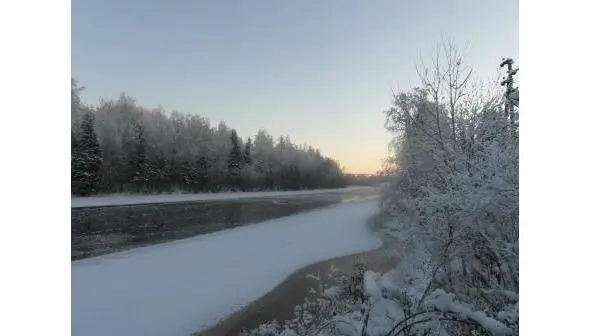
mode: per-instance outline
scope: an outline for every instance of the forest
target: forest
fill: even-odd
[[[281,135],[276,140],[266,131],[262,129],[252,138],[243,139],[223,121],[213,127],[208,119],[192,113],[168,112],[160,108],[146,108],[138,105],[134,99],[122,93],[117,100],[101,100],[97,106],[86,105],[80,97],[84,88],[72,77],[71,89],[71,195],[86,196],[99,194],[134,193],[205,192],[314,189],[343,187],[347,185],[345,174],[337,161],[321,154],[319,150],[308,145],[294,144],[289,137]]]

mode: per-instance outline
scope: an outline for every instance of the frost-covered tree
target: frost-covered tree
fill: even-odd
[[[207,119],[197,115],[173,111],[169,113],[160,108],[150,109],[139,106],[134,99],[124,94],[113,100],[103,100],[95,107],[86,106],[79,97],[83,88],[72,79],[72,189],[74,194],[79,194],[75,185],[79,185],[80,172],[78,144],[81,138],[81,124],[86,112],[93,112],[96,135],[101,149],[100,157],[102,161],[99,177],[100,182],[95,190],[104,193],[133,192],[169,192],[173,191],[214,192],[232,189],[257,190],[267,190],[287,188],[293,189],[323,187],[338,187],[335,176],[344,175],[336,165],[327,170],[325,159],[319,152],[296,147],[285,136],[282,145],[276,144],[267,132],[262,131],[244,145],[242,139],[223,121],[213,127]]]
[[[79,129],[83,114],[85,113],[85,107],[81,100],[80,93],[85,89],[83,86],[79,86],[78,82],[75,78],[71,78],[71,123],[72,129]]]
[[[415,302],[413,308],[418,311],[426,309],[424,297],[438,293],[450,300],[452,296],[472,309],[501,320],[507,311],[514,308],[519,290],[518,267],[518,138],[511,130],[510,120],[504,115],[499,89],[492,93],[473,90],[470,86],[470,70],[464,68],[462,57],[451,44],[446,44],[443,63],[437,54],[433,62],[434,67],[420,72],[423,87],[408,93],[396,94],[393,108],[387,111],[387,126],[394,136],[392,156],[395,165],[389,186],[382,197],[382,211],[394,218],[389,227],[405,234],[409,247],[420,247],[427,256],[422,262],[430,269],[428,285],[424,289],[424,296]],[[518,320],[503,320],[507,328],[516,332],[518,328]],[[471,328],[464,326],[452,330],[466,330]]]
[[[244,164],[248,166],[252,165],[252,142],[250,137],[249,136],[245,145],[243,157]]]
[[[231,130],[231,144],[232,148],[229,155],[228,161],[228,165],[229,183],[232,188],[237,189],[241,188],[242,182],[242,169],[244,164],[243,162],[244,158],[240,142],[236,130]]]
[[[88,195],[97,194],[100,181],[100,172],[102,161],[101,151],[94,128],[94,116],[92,112],[87,112],[82,120],[80,134],[80,140],[76,144],[77,150],[73,153],[72,172],[73,181],[76,185],[75,194]]]
[[[197,161],[196,174],[196,182],[198,186],[196,189],[199,191],[205,191],[209,190],[210,186],[210,182],[208,173],[210,168],[208,159],[206,155],[200,155]]]
[[[262,180],[254,165],[253,160],[252,150],[253,146],[252,139],[249,137],[244,147],[243,155],[243,159],[244,165],[242,168],[242,186],[243,190],[247,191],[251,191],[255,189],[261,189],[261,185]]]
[[[71,193],[73,194],[77,193],[78,186],[79,180],[78,182],[79,176],[78,167],[80,156],[78,140],[73,130],[71,132]]]
[[[143,126],[139,123],[135,125],[134,133],[134,148],[129,159],[129,166],[131,174],[131,181],[136,187],[136,191],[139,192],[146,188],[152,176],[152,171],[150,162],[148,160],[146,150],[147,152],[146,142]]]
[[[275,157],[275,151],[273,141],[273,137],[264,130],[260,130],[255,136],[252,155],[256,173],[260,176],[261,180],[262,189],[274,189],[275,187],[273,175],[277,165]]]

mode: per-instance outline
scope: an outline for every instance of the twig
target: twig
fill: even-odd
[[[367,310],[366,315],[363,322],[362,335],[363,336],[367,336],[367,327],[370,314],[372,306],[370,305],[369,305]]]

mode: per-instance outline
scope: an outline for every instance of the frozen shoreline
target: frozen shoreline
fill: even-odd
[[[328,259],[375,249],[381,245],[381,240],[366,227],[366,220],[377,211],[377,199],[354,202],[233,229],[168,243],[72,262],[72,335],[155,335],[186,335],[209,327],[261,297],[281,283],[298,269]]]
[[[202,202],[256,198],[266,198],[295,196],[350,192],[356,190],[373,189],[373,187],[363,186],[351,186],[351,187],[332,189],[299,190],[295,191],[273,191],[239,192],[206,193],[192,194],[170,194],[148,195],[111,195],[83,197],[71,197],[71,208],[113,206],[151,204],[182,202]]]
[[[294,309],[296,305],[303,304],[306,298],[314,299],[314,295],[310,294],[310,288],[316,288],[318,284],[312,279],[308,278],[309,273],[322,277],[324,282],[330,285],[334,285],[334,280],[326,277],[332,266],[337,268],[343,274],[352,274],[355,270],[355,264],[362,263],[373,271],[385,273],[395,268],[400,260],[396,244],[390,239],[385,239],[382,246],[376,249],[329,259],[309,265],[295,271],[286,279],[270,291],[244,308],[221,320],[213,326],[207,329],[196,331],[192,336],[238,335],[243,329],[250,330],[270,321],[280,321],[291,320],[294,316]]]

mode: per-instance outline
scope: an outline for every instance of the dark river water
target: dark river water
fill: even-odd
[[[326,194],[320,194],[276,197],[270,198],[215,201],[207,203],[185,202],[172,203],[99,207],[72,208],[71,246],[72,260],[81,259],[174,240],[195,236],[291,215],[332,205],[370,197],[377,194],[377,189],[367,188],[352,188]]]

